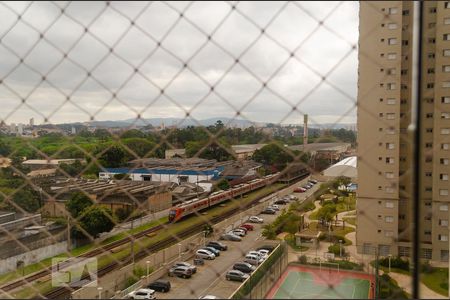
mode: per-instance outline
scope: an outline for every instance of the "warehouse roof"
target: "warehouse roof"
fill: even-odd
[[[352,178],[356,178],[357,176],[357,158],[356,156],[352,156],[344,159],[335,164],[323,171],[323,175],[329,177],[336,177],[343,176]]]

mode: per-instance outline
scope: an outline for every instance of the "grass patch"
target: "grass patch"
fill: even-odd
[[[422,272],[421,275],[421,280],[427,287],[436,292],[444,296],[448,296],[448,268],[430,268],[429,272]]]
[[[309,247],[305,246],[298,246],[296,245],[295,236],[291,234],[287,234],[284,239],[291,248],[295,251],[302,252],[300,251],[305,251],[309,249]]]
[[[343,219],[346,223],[356,226],[357,224],[356,222],[356,218],[352,217],[344,217]]]

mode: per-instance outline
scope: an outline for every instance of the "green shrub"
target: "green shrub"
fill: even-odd
[[[407,294],[402,290],[390,276],[385,273],[379,277],[379,291],[378,298],[383,299],[407,299],[409,298]]]
[[[398,257],[391,257],[391,268],[395,268],[404,270],[408,271],[409,269],[409,260],[403,260],[402,258]],[[379,264],[384,267],[389,267],[389,258],[387,257],[385,257],[379,260]]]
[[[340,256],[341,246],[338,244],[333,244],[328,247],[328,252],[333,253],[337,256]],[[342,246],[342,256],[346,256],[346,251],[344,246]]]
[[[299,262],[299,263],[303,264],[307,264],[307,259],[306,255],[301,255],[298,260]]]

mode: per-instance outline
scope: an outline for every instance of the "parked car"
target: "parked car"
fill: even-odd
[[[147,288],[160,292],[169,292],[171,288],[171,286],[170,281],[161,279],[154,281],[151,283],[147,285]]]
[[[246,274],[238,270],[231,270],[227,272],[226,277],[227,280],[239,281],[243,282],[244,281],[248,278],[249,278],[249,274]]]
[[[309,179],[308,184],[313,186],[316,184],[310,180]]]
[[[299,198],[293,195],[290,195],[289,198],[291,201],[295,201],[299,199]]]
[[[242,239],[242,238],[232,233],[227,233],[222,235],[221,235],[220,239],[222,240],[235,241],[241,241]]]
[[[253,231],[254,230],[254,226],[250,224],[244,224],[240,225],[241,228],[245,228],[250,231]]]
[[[206,246],[208,247],[212,247],[221,251],[226,251],[228,249],[227,245],[224,244],[220,242],[216,241],[210,241]]]
[[[181,266],[175,266],[171,268],[168,273],[169,276],[175,276],[185,278],[190,278],[192,275],[192,271],[189,267]]]
[[[173,266],[173,267],[178,266],[182,266],[190,268],[193,274],[195,274],[197,271],[197,267],[187,262],[176,262]]]
[[[213,253],[216,257],[220,256],[220,250],[217,249],[213,247],[206,246],[201,248],[202,249],[204,249],[209,251]]]
[[[309,181],[315,184],[319,183],[318,182],[318,181],[314,179],[310,179]]]
[[[274,204],[273,204],[268,207],[271,208],[277,211],[281,210],[280,209],[280,207],[278,205]]]
[[[245,232],[246,235],[248,233],[248,229],[244,227],[240,226],[236,228],[242,230]]]
[[[247,234],[246,233],[244,230],[237,228],[235,229],[234,229],[231,231],[229,232],[231,233],[241,237],[243,237]]]
[[[261,254],[261,256],[264,260],[267,259],[270,252],[268,250],[264,249],[261,249],[256,251]]]
[[[294,189],[294,192],[298,193],[302,193],[306,192],[306,189],[302,187],[297,187],[299,188]]]
[[[265,250],[269,251],[270,254],[275,248],[275,246],[269,245],[263,245],[256,249],[256,251],[263,250]]]
[[[264,221],[263,219],[257,216],[252,216],[249,218],[249,222],[256,223],[263,223]]]
[[[138,290],[130,292],[127,296],[126,298],[131,299],[156,299],[155,292],[155,290],[149,289],[138,289]]]
[[[200,258],[204,259],[213,260],[215,259],[215,255],[211,252],[208,250],[202,249],[200,249],[196,251],[196,258]]]
[[[260,251],[251,251],[247,252],[247,255],[255,255],[260,259],[264,258],[263,257],[261,253],[258,252]]]
[[[248,273],[248,274],[253,272],[256,268],[256,267],[246,262],[237,262],[233,265],[233,269],[238,270],[244,273]]]
[[[261,210],[261,214],[272,214],[272,215],[276,214],[276,210],[273,209],[269,207],[267,208],[262,211]]]
[[[284,205],[288,203],[289,202],[283,199],[281,199],[274,202],[274,204],[280,205]]]
[[[253,254],[247,254],[244,259],[244,262],[246,262],[256,266],[263,262],[263,260],[260,256]]]
[[[307,190],[311,188],[312,186],[307,184],[302,187]]]
[[[199,298],[200,299],[218,299],[220,298],[214,295],[205,295]]]

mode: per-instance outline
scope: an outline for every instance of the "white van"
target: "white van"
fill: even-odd
[[[258,256],[254,254],[247,254],[245,257],[244,261],[253,265],[257,266],[264,261],[262,259]]]

